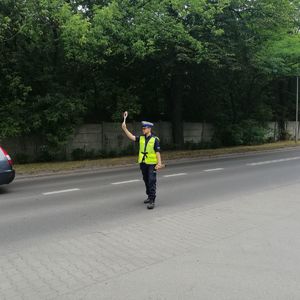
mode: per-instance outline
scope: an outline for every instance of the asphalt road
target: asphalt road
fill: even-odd
[[[181,210],[196,208],[212,203],[229,200],[240,195],[243,196],[292,184],[300,181],[300,148],[257,154],[250,154],[238,157],[221,158],[204,161],[194,160],[171,163],[159,173],[157,207],[152,211],[148,211],[143,203],[145,190],[138,167],[128,167],[109,169],[88,173],[83,173],[26,179],[18,179],[10,185],[0,188],[0,255],[18,251],[34,245],[39,246],[45,241],[57,240],[117,227],[121,225],[149,221],[158,216],[175,213]]]

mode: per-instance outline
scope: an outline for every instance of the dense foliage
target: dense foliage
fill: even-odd
[[[217,129],[214,140],[217,145],[260,143],[264,135],[264,125],[269,121],[278,121],[284,137],[284,121],[294,118],[295,78],[298,73],[300,54],[299,15],[299,1],[287,0],[26,0],[0,0],[0,138],[31,135],[40,136],[49,147],[59,147],[79,122],[120,121],[121,111],[127,109],[133,119],[167,120],[173,123],[174,140],[177,147],[183,147],[183,121],[197,121],[213,123]]]

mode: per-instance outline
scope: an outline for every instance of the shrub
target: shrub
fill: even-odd
[[[268,138],[268,131],[267,127],[261,124],[254,120],[245,120],[238,124],[230,124],[226,126],[217,126],[215,132],[213,139],[213,143],[218,145],[225,146],[252,145],[261,144],[267,142]]]
[[[268,137],[268,129],[264,126],[263,126],[252,120],[246,120],[248,121],[244,121],[241,125],[242,131],[242,143],[245,145],[254,145],[261,144],[266,142]]]
[[[42,145],[39,149],[37,154],[37,158],[36,161],[39,162],[45,162],[54,161],[55,159],[55,154],[51,151],[49,149],[47,145]]]
[[[27,154],[23,153],[17,153],[14,158],[14,161],[17,163],[21,164],[25,164],[29,162],[29,156]]]
[[[83,148],[77,148],[73,150],[71,154],[71,159],[74,160],[78,160],[91,159],[100,158],[102,155],[102,153],[96,153],[95,150],[87,150]]]
[[[85,149],[79,148],[77,148],[73,150],[71,154],[71,159],[74,160],[81,160],[86,158],[86,153]]]
[[[212,143],[210,142],[200,142],[188,141],[184,143],[184,150],[194,150],[207,149],[212,148]]]

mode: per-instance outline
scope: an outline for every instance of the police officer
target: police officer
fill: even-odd
[[[122,128],[129,139],[139,144],[139,153],[138,162],[139,162],[146,188],[147,199],[144,202],[147,206],[148,209],[153,209],[155,205],[156,193],[157,171],[162,168],[159,139],[152,134],[153,123],[145,121],[141,122],[143,135],[139,136],[135,136],[128,130],[125,122],[126,118],[125,117],[122,126]]]

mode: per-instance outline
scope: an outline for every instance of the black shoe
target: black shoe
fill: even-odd
[[[154,202],[150,202],[147,206],[148,209],[154,209],[155,205],[155,203]]]
[[[150,199],[148,197],[145,201],[144,199],[144,203],[146,204],[150,203]]]

